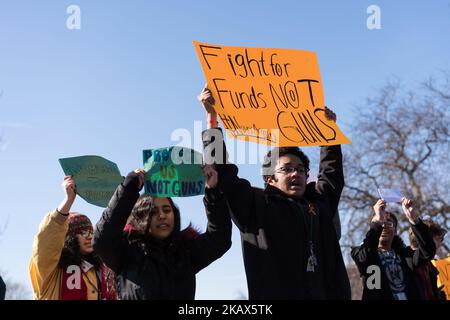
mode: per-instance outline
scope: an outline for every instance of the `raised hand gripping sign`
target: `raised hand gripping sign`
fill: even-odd
[[[233,47],[207,44],[193,41],[208,85],[216,102],[216,110],[223,126],[231,137],[266,144],[284,146],[308,146],[345,144],[351,142],[339,129],[335,123],[325,118],[323,88],[316,53],[311,51],[301,50],[237,47]]]
[[[192,149],[181,147],[168,147],[166,148],[143,150],[143,155],[144,169],[147,173],[144,186],[146,194],[162,197],[186,197],[204,194],[205,182],[202,167],[202,154]]]
[[[82,156],[58,159],[65,174],[72,175],[77,187],[77,194],[89,203],[102,207],[106,207],[113,194],[117,187],[123,180],[119,170],[116,164],[100,156],[89,155],[87,156]]]

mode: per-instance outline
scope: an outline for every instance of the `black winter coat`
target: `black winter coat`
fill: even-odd
[[[344,181],[340,146],[321,147],[320,170],[317,183],[308,185],[304,199],[296,200],[287,197],[276,188],[270,186],[264,190],[252,187],[248,181],[238,177],[238,169],[235,165],[227,163],[225,146],[223,144],[223,137],[220,129],[210,129],[203,132],[203,139],[206,161],[216,163],[216,168],[219,174],[219,188],[224,192],[230,207],[232,219],[241,232],[241,236],[249,299],[350,299],[351,295],[349,282],[333,222]],[[318,262],[315,272],[307,272],[307,261],[310,255],[309,241],[311,237]],[[315,215],[308,212],[312,203],[315,208]],[[224,150],[211,150],[220,146]],[[217,164],[218,159],[222,160],[221,164]]]
[[[378,254],[378,249],[379,239],[382,232],[382,225],[378,222],[372,222],[363,242],[359,247],[352,248],[351,255],[357,266],[363,281],[363,300],[394,300],[387,277],[384,270],[381,265],[381,261]],[[413,271],[418,267],[430,262],[434,256],[436,250],[434,242],[425,224],[420,219],[417,224],[411,226],[418,243],[418,249],[414,250],[410,247],[405,246],[402,240],[397,236],[395,236],[391,247],[401,259],[401,266],[404,278],[406,295],[408,300],[423,300],[423,295],[418,276]],[[378,266],[381,274],[380,288],[369,288],[367,283],[370,277],[376,274],[370,266]]]
[[[224,197],[216,190],[207,190],[204,200],[205,207],[207,212],[208,224],[206,232],[195,237],[186,237],[181,234],[166,241],[159,241],[155,239],[150,239],[144,243],[137,241],[130,242],[124,235],[123,230],[129,215],[139,196],[139,191],[135,184],[125,185],[120,184],[114,194],[96,227],[94,235],[94,248],[103,260],[117,275],[119,298],[125,300],[162,299],[194,299],[196,282],[195,274],[223,255],[231,247],[231,222]],[[180,231],[174,229],[174,233]],[[178,237],[178,241],[172,240]]]
[[[6,291],[6,286],[1,276],[0,277],[0,300],[4,300],[5,299]]]

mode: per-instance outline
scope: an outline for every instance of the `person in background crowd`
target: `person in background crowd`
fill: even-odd
[[[398,220],[394,214],[386,210],[386,202],[379,199],[373,208],[374,214],[371,220],[370,227],[363,242],[360,246],[352,248],[351,255],[357,266],[363,281],[363,300],[418,300],[423,299],[420,288],[417,283],[414,270],[430,261],[434,256],[436,249],[432,238],[428,231],[428,227],[423,223],[411,199],[402,198],[402,207],[417,241],[418,249],[414,250],[410,247],[406,247],[397,233]]]
[[[442,289],[443,285],[438,287],[438,278],[439,270],[433,265],[434,259],[416,268],[415,271],[418,277],[418,280],[424,300],[445,300],[445,293]],[[423,222],[428,228],[434,241],[437,253],[440,248],[447,230],[446,230],[436,223],[430,218],[422,220]],[[411,248],[418,251],[419,247],[418,242],[411,227],[409,230],[409,239]]]
[[[93,227],[88,217],[82,214],[70,212],[73,203],[76,197],[76,186],[72,177],[66,176],[63,181],[62,186],[65,195],[64,199],[57,208],[46,215],[40,225],[39,230],[34,239],[29,269],[34,299],[44,300],[115,300],[117,296],[115,284],[115,274],[105,266],[94,250],[92,245]]]

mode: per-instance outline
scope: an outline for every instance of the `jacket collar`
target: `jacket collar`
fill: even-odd
[[[81,264],[81,268],[84,273],[87,273],[90,269],[94,268],[94,265],[89,262],[85,260],[82,260]]]
[[[302,204],[307,204],[306,199],[305,201],[304,197],[300,198],[295,198],[287,196],[287,195],[277,188],[271,185],[267,185],[263,192],[267,194],[267,195],[285,199],[287,200],[296,202]]]

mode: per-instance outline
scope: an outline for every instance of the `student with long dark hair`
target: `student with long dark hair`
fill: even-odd
[[[107,265],[117,274],[119,295],[121,299],[127,300],[180,299],[194,299],[196,283],[195,274],[222,256],[231,247],[231,222],[224,196],[215,188],[217,183],[217,173],[211,168],[205,167],[206,185],[204,201],[208,222],[206,233],[200,234],[190,226],[182,231],[180,227],[180,211],[170,198],[138,195],[143,186],[146,172],[141,169],[130,172],[123,183],[119,185],[96,227],[94,238],[94,247]]]

